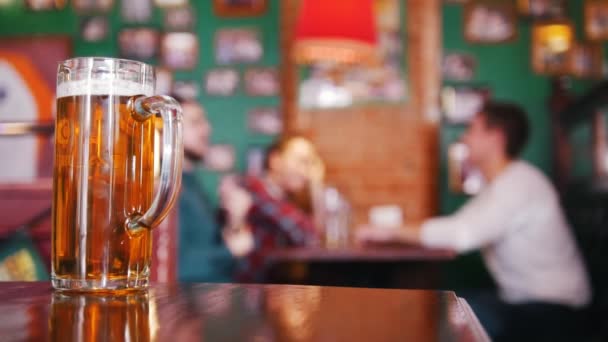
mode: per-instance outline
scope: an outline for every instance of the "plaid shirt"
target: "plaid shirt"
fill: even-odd
[[[292,246],[314,245],[319,243],[319,238],[311,218],[288,200],[277,198],[272,196],[267,186],[261,179],[249,176],[244,179],[244,186],[252,196],[253,204],[247,216],[247,222],[251,229],[255,240],[255,249],[242,264],[239,279],[243,281],[260,281],[264,265],[264,255],[270,250],[281,247]]]

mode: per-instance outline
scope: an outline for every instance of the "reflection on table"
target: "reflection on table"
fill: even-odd
[[[92,341],[369,341],[486,341],[487,337],[466,303],[450,292],[414,290],[390,290],[278,285],[188,284],[171,286],[157,285],[148,291],[117,294],[81,294],[53,293],[48,283],[0,283],[0,336],[9,340]]]

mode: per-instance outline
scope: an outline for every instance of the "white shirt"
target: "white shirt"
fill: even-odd
[[[573,307],[582,307],[589,302],[591,295],[590,285],[580,253],[561,209],[556,192],[546,177],[537,169],[523,161],[514,161],[478,195],[451,216],[431,219],[423,224],[421,234],[422,243],[429,247],[450,248],[460,252],[481,248],[484,261],[498,285],[501,298],[508,303],[520,303],[530,301],[539,301],[567,305]]]

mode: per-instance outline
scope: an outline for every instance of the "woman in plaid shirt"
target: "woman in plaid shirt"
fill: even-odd
[[[227,229],[224,233],[224,238],[229,249],[236,255],[242,256],[238,278],[242,281],[260,281],[265,253],[277,247],[314,245],[319,244],[319,236],[315,226],[315,219],[300,208],[291,200],[293,195],[309,189],[314,200],[322,185],[323,167],[311,143],[302,137],[289,137],[281,140],[272,146],[267,153],[266,172],[262,177],[249,176],[239,182],[233,177],[225,178],[220,187],[220,195],[223,207],[227,214]]]

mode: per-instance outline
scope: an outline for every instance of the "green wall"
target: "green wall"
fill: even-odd
[[[517,18],[517,38],[510,42],[490,45],[472,44],[464,40],[463,25],[463,4],[442,4],[443,24],[443,43],[444,53],[461,52],[473,55],[478,63],[473,80],[465,82],[444,82],[444,85],[463,85],[486,86],[490,88],[492,99],[515,102],[521,105],[528,113],[532,129],[532,137],[522,157],[550,175],[552,159],[549,114],[547,105],[550,94],[550,77],[533,74],[530,59],[531,34],[532,20],[528,18]],[[443,123],[440,132],[440,214],[449,214],[458,209],[469,197],[453,193],[448,189],[447,164],[447,147],[458,139],[466,127]],[[460,258],[445,268],[444,287],[481,286],[489,284],[489,278],[485,272],[478,254],[474,253]],[[569,16],[574,22],[578,41],[583,41],[582,1],[571,1],[568,10]],[[575,145],[581,152],[587,149],[589,142],[589,128],[582,127],[573,134]],[[588,153],[579,153],[575,168],[579,175],[588,174]],[[572,89],[579,94],[591,85],[590,81],[572,80]]]
[[[237,152],[237,160],[236,171],[242,171],[245,167],[246,150],[251,146],[267,146],[275,137],[256,134],[247,130],[246,114],[251,109],[257,107],[278,107],[280,100],[279,96],[263,97],[248,96],[244,91],[242,72],[249,67],[266,66],[279,67],[280,60],[279,17],[279,0],[270,0],[268,7],[263,15],[254,17],[236,18],[219,17],[214,14],[211,1],[189,1],[195,13],[196,23],[193,30],[200,39],[199,63],[194,70],[174,72],[174,79],[198,82],[200,90],[198,99],[206,109],[213,129],[212,143],[232,144]],[[129,24],[122,21],[120,11],[120,0],[115,0],[114,7],[110,13],[102,14],[108,17],[110,25],[110,32],[106,40],[93,43],[84,41],[80,36],[79,31],[80,22],[85,16],[77,15],[70,5],[61,10],[43,11],[32,11],[19,5],[6,9],[0,9],[0,36],[47,35],[67,35],[73,38],[73,56],[119,56],[117,37],[121,29],[131,27],[144,27],[155,28],[162,32],[163,28],[163,9],[154,8],[152,19],[146,24]],[[205,93],[203,78],[209,69],[216,67],[214,49],[214,35],[217,29],[243,27],[258,29],[264,49],[263,58],[255,64],[240,65],[228,65],[240,71],[241,77],[239,87],[235,94],[226,97],[212,96]],[[214,172],[205,171],[200,174],[203,182],[207,184],[206,189],[214,189],[220,175]],[[154,58],[145,62],[157,65],[158,59]],[[215,194],[211,193],[211,198],[215,198]]]

